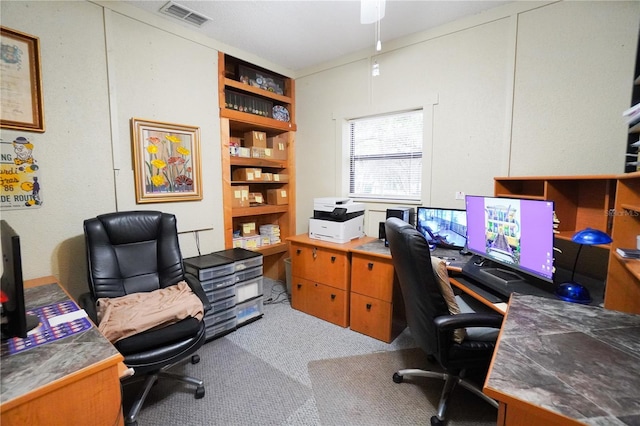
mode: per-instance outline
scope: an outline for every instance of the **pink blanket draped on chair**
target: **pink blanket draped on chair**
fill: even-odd
[[[177,322],[190,316],[201,320],[205,314],[201,300],[193,292],[184,280],[177,284],[172,286],[145,293],[137,293],[115,298],[100,298],[97,302],[99,329],[108,340],[114,343],[122,339],[150,329],[163,327]]]

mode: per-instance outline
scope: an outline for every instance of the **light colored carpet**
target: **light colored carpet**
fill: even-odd
[[[429,424],[431,416],[435,415],[443,383],[441,380],[425,378],[405,378],[402,384],[395,384],[392,379],[393,373],[402,368],[418,368],[436,370],[420,350],[415,348],[315,361],[309,362],[309,372],[321,424],[326,426],[335,425],[410,425]],[[460,386],[453,391],[447,412],[449,420],[448,425],[495,425],[498,411]]]
[[[138,426],[239,426],[252,425],[319,426],[338,424],[345,426],[361,424],[362,414],[351,410],[339,418],[327,410],[331,394],[343,395],[337,403],[375,412],[378,420],[371,424],[429,425],[429,417],[423,407],[424,392],[407,382],[399,385],[393,383],[391,377],[395,369],[405,365],[396,358],[401,351],[416,346],[407,329],[391,345],[345,328],[334,325],[292,309],[283,293],[284,284],[264,279],[264,300],[273,302],[264,305],[264,317],[225,336],[208,342],[198,352],[202,361],[195,365],[186,362],[174,368],[174,372],[183,372],[205,380],[206,396],[196,401],[193,387],[170,381],[161,381],[153,387],[138,417]],[[389,416],[386,411],[396,411],[398,393],[411,393],[403,398],[405,410],[418,412],[413,418]],[[124,405],[127,412],[135,393],[136,384],[124,387]],[[457,389],[458,398],[464,403],[476,399],[463,389]],[[433,381],[434,393],[431,403],[436,405],[442,382]],[[473,419],[479,411],[469,410],[463,413],[463,419]],[[456,420],[452,425],[485,425],[470,420],[466,423]],[[375,387],[379,391],[362,394],[363,386]],[[391,352],[391,361],[377,354]],[[367,354],[373,354],[371,362],[367,360]],[[372,377],[363,384],[362,377]],[[382,422],[391,418],[391,424]],[[357,366],[361,358],[363,365]],[[386,400],[395,402],[387,405]]]

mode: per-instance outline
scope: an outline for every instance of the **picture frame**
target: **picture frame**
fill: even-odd
[[[148,120],[137,118],[132,118],[131,123],[133,162],[136,198],[137,204],[148,203],[194,201],[202,200],[202,189],[200,143],[200,128],[194,126]]]
[[[0,127],[10,129],[37,132],[45,132],[40,53],[40,38],[24,33],[0,25],[0,90],[2,94],[0,98]]]

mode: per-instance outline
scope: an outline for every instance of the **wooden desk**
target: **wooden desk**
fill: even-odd
[[[292,263],[292,284],[291,295],[293,308],[343,327],[349,327],[349,308],[351,276],[351,264],[350,249],[375,239],[368,237],[359,238],[343,244],[333,243],[309,238],[308,234],[301,234],[287,239],[290,243],[290,255]]]
[[[95,326],[89,330],[12,355],[2,355],[1,394],[0,418],[2,426],[49,425],[123,425],[121,404],[120,373],[124,371],[123,357]],[[64,301],[70,299],[69,295],[59,286],[54,277],[46,277],[25,282],[25,297],[28,309]]]
[[[640,316],[530,295],[512,294],[483,391],[487,395],[499,401],[498,426],[518,426],[557,425],[568,426],[590,424],[638,424],[640,417],[640,359],[637,354],[640,343]]]

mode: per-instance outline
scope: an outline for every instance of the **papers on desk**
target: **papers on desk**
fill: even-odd
[[[79,310],[63,314],[48,318],[48,321],[51,326],[54,327],[64,323],[72,322],[76,320],[88,317],[87,313],[83,309],[79,309]]]

